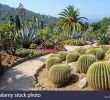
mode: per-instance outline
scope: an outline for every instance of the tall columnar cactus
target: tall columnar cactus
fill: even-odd
[[[68,63],[77,61],[80,55],[79,53],[69,53],[66,58],[66,62]]]
[[[72,75],[71,72],[70,68],[66,65],[62,64],[58,64],[60,65],[54,65],[50,68],[49,73],[49,77],[52,83],[53,82],[54,83],[56,87],[60,87],[66,84],[67,82],[68,84],[68,82],[71,78]]]
[[[59,51],[59,56],[62,61],[65,61],[66,59],[66,57],[68,53],[65,51],[61,51],[60,53]]]
[[[78,60],[78,68],[81,73],[86,73],[90,65],[94,63],[96,61],[96,57],[93,55],[89,54],[85,54],[81,56],[80,56]]]
[[[104,59],[105,53],[103,49],[99,48],[90,48],[92,49],[88,49],[86,52],[86,53],[95,55],[95,57],[99,60],[100,60]]]
[[[93,89],[98,90],[110,90],[110,62],[108,61],[104,61],[100,62],[97,62],[91,65],[88,70],[87,75],[87,79],[89,84]]]
[[[46,63],[46,67],[48,71],[50,68],[51,67],[56,64],[58,64],[62,62],[60,58],[58,57],[51,57],[53,58],[49,58]]]

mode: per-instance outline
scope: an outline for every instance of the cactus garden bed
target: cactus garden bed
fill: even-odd
[[[46,90],[50,91],[57,90],[78,91],[106,91],[110,90],[110,54],[110,50],[109,46],[100,46],[96,47],[91,47],[87,49],[80,48],[78,49],[73,50],[75,51],[69,52],[64,51],[54,54],[50,55],[45,64],[38,69],[35,74],[34,77],[35,86],[36,90]],[[82,51],[83,49],[83,53]]]

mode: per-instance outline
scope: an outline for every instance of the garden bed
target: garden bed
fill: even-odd
[[[38,90],[46,90],[50,91],[57,90],[62,90],[66,91],[64,90],[71,91],[93,91],[87,84],[86,86],[82,88],[78,86],[78,84],[82,79],[86,78],[86,74],[82,73],[83,74],[77,73],[73,73],[75,74],[71,73],[74,74],[72,76],[72,80],[66,85],[60,88],[56,88],[54,84],[50,81],[48,76],[48,72],[46,68],[46,65],[45,64],[39,68],[36,72],[34,76],[35,89]]]

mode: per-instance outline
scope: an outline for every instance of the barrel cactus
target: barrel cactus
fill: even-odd
[[[108,61],[104,61],[100,62],[97,62],[91,65],[88,70],[87,75],[87,79],[89,84],[93,89],[98,90],[110,90],[110,62]]]
[[[85,48],[77,48],[72,52],[76,51],[80,54],[83,55],[81,54],[85,54],[87,49]]]
[[[66,58],[66,62],[69,63],[77,61],[80,55],[79,53],[69,53]]]
[[[99,48],[91,48],[87,50],[86,53],[95,55],[95,57],[99,60],[100,60],[104,59],[105,53],[103,49]]]
[[[80,56],[78,60],[78,67],[80,72],[82,73],[86,73],[90,65],[94,63],[96,61],[96,57],[93,55],[89,54],[85,54],[81,56]]]
[[[104,51],[105,52],[109,50],[110,46],[110,45],[101,45],[100,48],[102,48]]]
[[[105,60],[110,61],[110,54],[109,54],[105,56]]]
[[[58,57],[51,57],[53,58],[49,58],[46,63],[46,67],[48,71],[50,68],[51,67],[55,64],[57,64],[61,63],[61,59]]]
[[[110,54],[110,49],[106,52],[105,56],[106,55]]]
[[[68,82],[71,78],[72,74],[71,73],[70,67],[69,69],[68,65],[62,64],[57,64],[59,65],[54,65],[50,68],[49,73],[49,78],[51,82],[55,84],[56,87],[60,87],[65,85],[67,82],[68,84]]]
[[[61,51],[63,52],[59,52],[59,56],[62,61],[65,61],[66,59],[66,57],[68,53],[65,51]]]
[[[51,55],[47,58],[58,57],[60,56],[57,54],[49,54]]]

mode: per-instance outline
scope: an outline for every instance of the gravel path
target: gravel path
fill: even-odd
[[[37,58],[24,62],[23,63],[16,66],[10,69],[5,72],[4,73],[2,77],[0,79],[0,90],[34,90],[32,89],[33,83],[33,82],[32,78],[38,68],[42,65],[43,65],[43,64],[46,60],[49,55],[47,55]]]

